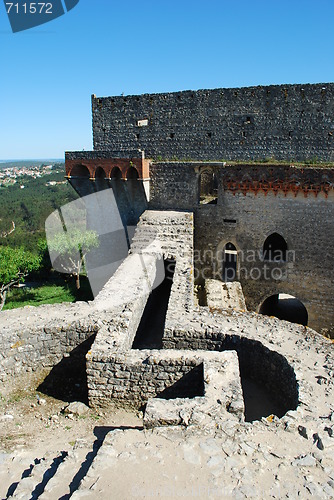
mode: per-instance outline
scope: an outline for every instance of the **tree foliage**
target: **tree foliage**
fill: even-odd
[[[55,234],[48,242],[48,246],[53,264],[57,269],[75,276],[77,289],[80,289],[80,274],[84,266],[86,256],[93,248],[97,248],[99,245],[99,241],[97,233],[91,230],[72,229],[71,231],[59,233]]]
[[[15,231],[15,223],[16,222],[12,221],[11,227],[8,231],[4,231],[0,232],[0,238],[6,238]]]
[[[34,253],[38,252],[37,244],[39,240],[45,238],[45,222],[48,216],[55,210],[78,198],[77,194],[73,188],[69,183],[62,184],[64,180],[64,171],[62,170],[35,179],[25,176],[19,178],[16,184],[6,187],[0,187],[0,233],[6,233],[12,228],[13,220],[15,223],[15,230],[10,236],[10,238],[2,239],[1,244],[5,246],[19,247],[21,246]],[[50,180],[61,184],[52,185],[47,184]],[[25,185],[24,189],[21,189],[21,185]]]
[[[5,303],[7,292],[15,285],[23,282],[25,278],[29,273],[38,269],[40,264],[40,259],[39,255],[32,254],[31,252],[25,251],[22,247],[16,248],[0,246],[0,311],[1,311]]]

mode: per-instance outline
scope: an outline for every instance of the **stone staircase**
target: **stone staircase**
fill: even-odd
[[[42,458],[36,458],[23,472],[20,480],[12,484],[3,498],[17,500],[64,500],[69,499],[79,486],[82,479],[86,475],[97,452],[101,446],[101,442],[95,441],[93,448],[87,448],[87,443],[78,440],[70,451],[62,451],[55,457],[51,456],[46,456]]]
[[[37,499],[41,497],[46,485],[55,475],[60,465],[67,457],[67,452],[63,451],[56,457],[47,456],[40,459],[36,458],[30,466],[30,473],[26,470],[22,475],[21,479],[17,484],[13,483],[7,494],[6,498],[11,498],[17,500]]]
[[[64,460],[60,464],[56,473],[47,483],[43,493],[38,498],[42,500],[54,500],[62,498],[64,500],[70,497],[73,492],[79,485],[81,478],[80,470],[81,470],[80,465],[85,458],[85,454],[79,452],[80,450],[73,450],[68,453]]]

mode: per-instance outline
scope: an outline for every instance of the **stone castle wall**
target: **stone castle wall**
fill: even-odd
[[[334,83],[322,84],[264,86],[234,89],[221,89],[99,98],[92,95],[93,132],[94,152],[66,153],[66,171],[70,176],[71,166],[77,165],[79,171],[88,168],[92,182],[79,177],[69,181],[80,185],[79,194],[85,195],[88,184],[93,192],[110,186],[118,197],[118,206],[125,224],[134,224],[145,210],[182,210],[194,213],[194,259],[195,279],[208,278],[222,279],[223,253],[226,243],[236,246],[238,263],[236,278],[242,283],[248,309],[257,311],[268,297],[282,293],[292,295],[302,301],[308,311],[308,325],[333,337],[334,296],[332,290],[334,272],[332,252],[334,179],[334,169],[322,165],[298,167],[275,163],[229,165],[220,160],[251,160],[271,158],[293,162],[309,160],[334,161],[333,133]],[[129,191],[128,181],[124,182],[123,197],[111,174],[114,158],[142,160],[144,150],[146,159],[152,158],[149,168],[149,180],[139,172],[140,183],[136,181],[138,193],[142,182],[141,204]],[[275,233],[281,235],[287,243],[289,255],[285,262],[264,262],[263,247],[266,238]],[[214,173],[218,183],[217,204],[200,204],[200,175],[207,171]],[[95,177],[102,167],[106,179]],[[144,177],[149,186],[144,186]]]
[[[117,150],[118,155],[143,149],[147,158],[217,160],[242,160],[271,158],[304,161],[308,159],[327,161],[334,161],[334,83],[324,84],[280,85],[225,89],[204,90],[157,94],[147,94],[135,96],[119,96],[102,98],[92,95],[93,133],[94,150]]]
[[[302,301],[308,312],[308,325],[319,331],[323,328],[333,329],[334,301],[332,286],[334,279],[334,265],[332,252],[334,228],[333,169],[296,168],[283,166],[256,167],[252,166],[232,167],[222,163],[160,162],[151,165],[151,194],[150,209],[175,209],[188,210],[194,212],[194,256],[195,278],[211,278],[222,279],[223,248],[230,241],[236,248],[238,255],[237,279],[241,281],[248,309],[257,311],[264,300],[273,294],[282,293],[290,294]],[[264,262],[262,254],[263,246],[267,236],[278,232],[286,241],[289,253],[286,262]],[[217,204],[199,204],[199,179],[202,172],[208,169],[215,173],[218,181],[218,195]],[[262,178],[261,167],[266,178]]]

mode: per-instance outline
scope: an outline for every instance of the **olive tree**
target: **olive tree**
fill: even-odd
[[[36,255],[24,250],[22,247],[14,248],[7,246],[0,246],[0,311],[3,309],[8,292],[13,286],[23,282],[26,277],[30,272],[38,270],[40,263],[40,256]]]
[[[80,290],[80,274],[84,268],[86,255],[94,248],[99,247],[99,241],[97,233],[91,230],[72,229],[69,233],[65,231],[54,234],[48,241],[48,246],[53,267],[62,272],[73,275],[76,280],[76,288]]]

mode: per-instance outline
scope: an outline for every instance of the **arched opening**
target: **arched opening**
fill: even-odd
[[[95,172],[95,179],[105,179],[106,177],[106,175],[104,169],[102,167],[98,167]]]
[[[199,204],[217,204],[218,194],[218,181],[216,175],[210,170],[205,170],[200,174],[199,179]]]
[[[263,247],[263,259],[269,261],[286,261],[287,249],[287,244],[285,240],[281,235],[277,233],[272,233],[274,234],[269,235],[265,241]]]
[[[122,173],[119,167],[114,167],[111,172],[110,178],[112,179],[119,180],[122,178]]]
[[[270,316],[274,316],[280,319],[299,324],[306,326],[308,322],[308,315],[307,310],[303,303],[295,297],[291,295],[285,294],[276,294],[267,298],[262,304],[259,309],[259,313]]]
[[[222,278],[224,282],[230,282],[236,280],[237,266],[237,250],[234,244],[229,241],[225,246],[223,252],[223,263]]]
[[[86,166],[82,165],[76,165],[71,169],[70,173],[70,177],[79,177],[90,178],[90,172],[88,168]]]
[[[135,180],[139,178],[139,175],[137,169],[131,166],[127,171],[126,175],[126,179],[129,180]]]

